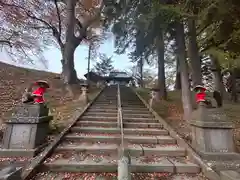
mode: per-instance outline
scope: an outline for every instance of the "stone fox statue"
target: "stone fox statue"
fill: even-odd
[[[43,103],[45,102],[43,97],[45,93],[47,88],[49,88],[49,86],[47,82],[45,81],[39,81],[35,82],[32,86],[31,84],[27,89],[26,87],[24,94],[23,92],[22,101],[24,103]],[[32,90],[33,85],[39,86],[38,87],[38,88],[33,91]]]
[[[32,95],[32,86],[31,86],[27,88],[26,88],[22,96],[22,102],[25,103],[29,103],[34,102],[34,99]]]

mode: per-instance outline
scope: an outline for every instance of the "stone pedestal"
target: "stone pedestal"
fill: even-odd
[[[240,159],[239,153],[236,153],[235,148],[233,137],[233,129],[234,127],[232,123],[225,114],[223,109],[219,108],[206,108],[205,102],[200,102],[197,110],[193,112],[193,117],[190,122],[192,130],[192,146],[196,151],[203,159],[210,160],[227,160]]]
[[[4,132],[2,147],[0,150],[0,156],[6,156],[4,157],[15,156],[19,156],[32,157],[41,150],[42,147],[46,145],[49,128],[49,121],[52,120],[52,116],[48,116],[49,109],[43,104],[23,104],[15,109],[15,111],[12,116],[10,120],[6,121],[6,128]]]

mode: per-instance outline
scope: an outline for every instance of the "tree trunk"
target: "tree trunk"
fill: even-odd
[[[174,86],[175,90],[181,90],[181,77],[180,72],[179,59],[177,58],[176,72],[175,87]]]
[[[191,95],[189,79],[188,68],[186,60],[186,53],[185,40],[184,27],[182,22],[176,22],[176,40],[177,50],[177,54],[179,61],[180,68],[181,74],[182,95],[182,100],[184,112],[184,118],[185,120],[189,120],[191,119],[192,107],[192,103],[191,99],[192,95]]]
[[[69,45],[65,47],[63,55],[63,65],[62,63],[63,68],[62,73],[65,85],[66,84],[70,84],[68,85],[75,84],[77,83],[77,76],[74,66],[74,54],[75,48],[71,48],[70,46],[72,45]]]
[[[87,77],[87,84],[89,87],[90,83],[90,76],[89,71],[90,73],[90,68],[91,54],[92,44],[90,41],[88,52],[88,61],[87,74],[88,72]]]
[[[69,0],[67,1],[66,2],[67,9],[66,14],[66,23],[67,21],[66,28],[66,41],[63,48],[62,53],[63,58],[62,62],[63,68],[62,76],[63,74],[64,83],[68,84],[69,85],[78,83],[77,82],[77,76],[76,72],[74,68],[74,54],[75,50],[79,43],[79,42],[76,41],[76,38],[74,33],[75,23],[75,12],[76,0]]]
[[[165,79],[165,67],[164,50],[164,45],[163,32],[160,33],[162,34],[158,36],[156,40],[157,44],[158,63],[158,87],[160,91],[158,93],[158,98],[166,100],[167,98],[166,84]]]
[[[226,92],[223,82],[222,78],[220,65],[218,61],[217,57],[215,57],[212,55],[210,55],[211,62],[212,66],[213,79],[214,83],[214,90],[219,91],[222,97],[222,98],[226,96]]]
[[[238,101],[237,89],[236,84],[236,71],[237,70],[233,69],[231,75],[230,74],[231,84],[231,101],[235,102],[236,104]]]
[[[144,87],[143,76],[143,58],[141,57],[139,61],[138,67],[139,66],[140,80],[140,87]]]
[[[191,19],[188,20],[189,39],[189,45],[188,49],[189,51],[189,55],[192,72],[192,76],[193,86],[195,86],[201,84],[202,84],[202,80],[201,65],[201,60],[200,60],[198,48],[197,41],[196,29],[195,20],[191,18]]]

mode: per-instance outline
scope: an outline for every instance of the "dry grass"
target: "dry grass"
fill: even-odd
[[[186,121],[183,120],[183,109],[181,99],[181,92],[177,91],[171,91],[173,92],[168,92],[168,99],[167,101],[163,101],[157,102],[154,104],[153,108],[159,115],[165,119],[167,123],[171,125],[178,133],[182,137],[189,142],[190,142],[190,129]],[[240,110],[239,112],[240,107],[240,103],[235,104],[228,101],[224,103],[224,107],[223,107],[230,120],[235,124],[236,128],[234,131],[234,137],[236,146],[239,152],[240,150]],[[147,89],[139,89],[138,91],[141,96],[147,101],[148,101],[150,97],[149,94],[149,90]],[[193,106],[196,107],[196,103],[193,103]]]
[[[50,88],[46,96],[46,99],[50,109],[51,114],[55,117],[51,124],[52,128],[56,130],[65,126],[68,122],[68,120],[74,111],[78,108],[83,106],[83,104],[77,100],[81,92],[78,84],[73,89],[74,93],[74,97],[70,96],[65,88],[63,83],[60,79],[60,75],[59,74],[22,68],[6,64],[0,62],[0,121],[1,128],[3,123],[3,122],[11,116],[11,112],[14,107],[21,102],[21,96],[25,89],[29,84],[29,83],[33,82],[37,80],[46,80],[50,83]],[[90,93],[90,99],[95,95],[98,89],[93,89]]]

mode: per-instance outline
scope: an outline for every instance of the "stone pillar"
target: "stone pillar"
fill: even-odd
[[[199,102],[197,110],[193,112],[192,121],[191,119],[190,123],[192,130],[192,146],[196,151],[203,159],[210,160],[227,160],[240,159],[239,155],[236,151],[233,139],[233,128],[234,128],[233,124],[227,117],[222,108],[207,108],[205,102]]]
[[[131,173],[130,166],[131,162],[130,162],[131,160],[129,154],[129,152],[123,149],[119,149],[120,159],[118,161],[118,180],[131,180]]]
[[[49,130],[49,122],[53,117],[48,115],[49,111],[45,104],[24,104],[17,107],[10,120],[6,121],[6,128],[4,132],[2,149],[0,149],[0,156],[10,157],[8,156],[32,157],[36,155],[46,143],[47,137]]]

